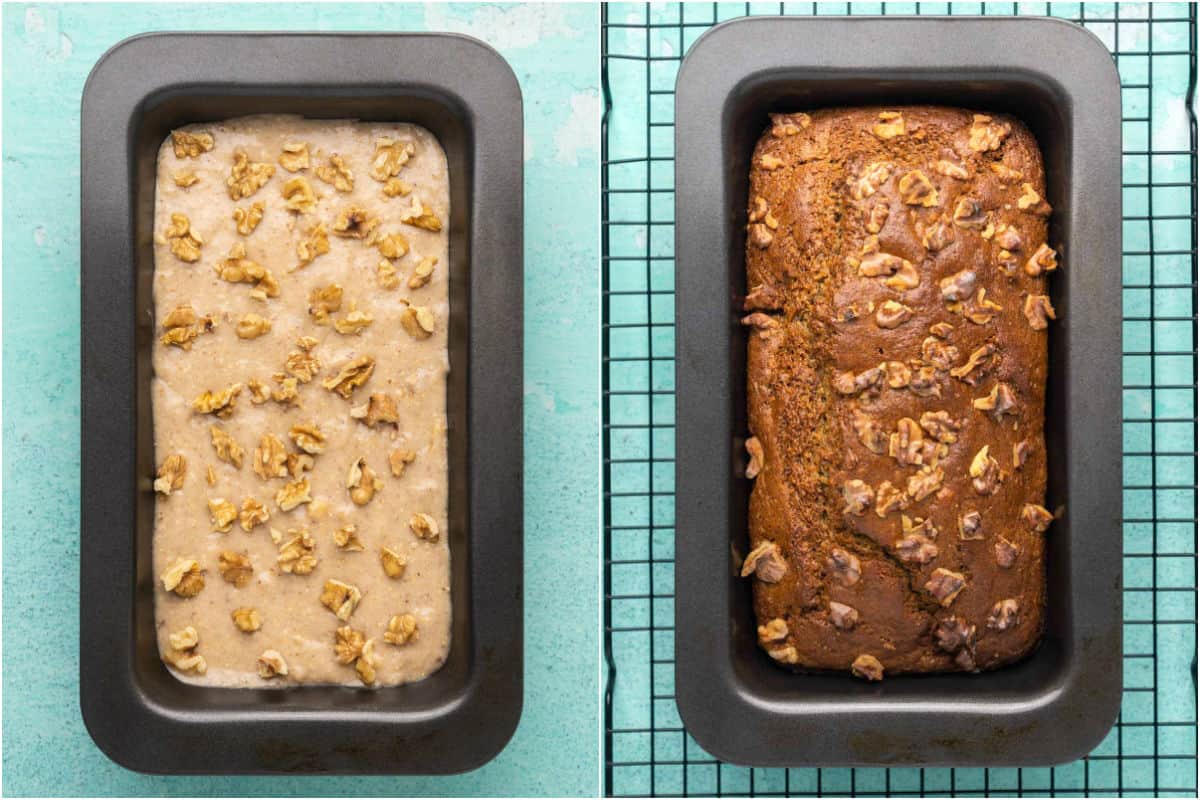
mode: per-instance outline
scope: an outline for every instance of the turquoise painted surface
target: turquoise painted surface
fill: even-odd
[[[4,654],[3,665],[4,793],[10,795],[497,795],[575,795],[595,793],[598,785],[598,487],[598,133],[597,12],[591,5],[364,5],[107,4],[103,5],[9,5],[4,8],[3,468]],[[526,227],[525,414],[526,436],[526,687],[523,719],[511,743],[496,760],[476,772],[445,778],[167,778],[138,775],[113,764],[92,744],[79,717],[77,695],[79,484],[79,98],[86,76],[102,52],[129,35],[150,30],[152,29],[453,30],[483,38],[503,53],[519,76],[525,101]]]
[[[714,23],[751,14],[780,14],[780,2],[608,4],[607,71],[613,102],[608,118],[609,240],[609,291],[608,338],[609,418],[612,533],[611,653],[616,675],[611,687],[612,791],[617,796],[726,793],[931,794],[1015,795],[1162,796],[1196,796],[1196,488],[1195,313],[1191,145],[1187,99],[1189,30],[1187,5],[1181,3],[923,3],[785,3],[788,14],[1044,14],[1079,19],[1115,53],[1123,87],[1123,282],[1124,343],[1124,691],[1120,723],[1086,759],[1051,769],[757,769],[716,762],[684,729],[674,702],[674,393],[674,86],[681,56]]]

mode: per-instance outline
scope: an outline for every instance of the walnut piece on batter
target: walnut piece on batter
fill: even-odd
[[[416,618],[412,614],[393,615],[388,622],[387,629],[383,636],[385,642],[398,646],[404,645],[418,638],[418,626]]]
[[[438,541],[440,533],[438,525],[436,521],[431,515],[423,513],[415,513],[410,519],[409,526],[412,532],[419,538],[426,541],[434,542]]]
[[[363,506],[370,502],[378,491],[383,488],[383,483],[366,463],[365,458],[359,458],[352,464],[348,473],[346,484],[351,499],[356,505]]]
[[[342,621],[347,621],[353,613],[362,598],[362,593],[356,586],[333,579],[328,579],[324,584],[320,602]]]
[[[187,471],[187,460],[182,454],[175,453],[167,457],[159,467],[154,485],[154,491],[169,496],[172,491],[182,489]]]
[[[279,554],[277,558],[277,564],[282,571],[289,574],[306,575],[311,574],[317,565],[318,561],[315,555],[315,543],[307,529],[289,529],[287,534],[290,538],[286,541],[281,541],[279,545]],[[282,540],[282,535],[277,536],[277,531],[272,530],[272,539]]]
[[[160,577],[165,590],[184,598],[193,597],[199,593],[204,587],[204,572],[195,559],[185,559],[177,559]]]
[[[370,356],[360,356],[346,363],[337,374],[325,379],[321,384],[327,389],[340,395],[345,399],[349,399],[355,389],[361,386],[369,379],[375,368],[375,359]]]
[[[389,578],[398,579],[402,577],[407,566],[407,559],[402,555],[391,548],[387,547],[383,547],[380,554],[382,567]]]
[[[175,156],[180,159],[189,158],[194,159],[199,157],[202,153],[211,151],[216,143],[212,134],[205,132],[172,131],[171,135],[173,148]]]

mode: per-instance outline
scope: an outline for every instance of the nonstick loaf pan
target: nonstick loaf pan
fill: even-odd
[[[1080,27],[1049,19],[923,18],[756,18],[720,24],[697,41],[682,64],[676,88],[676,416],[676,690],[680,715],[699,744],[718,758],[747,765],[1048,765],[1081,756],[1102,739],[1115,719],[1121,695],[1121,497],[1120,90],[1112,59],[1097,39]],[[1047,533],[1048,624],[1040,647],[1020,663],[990,673],[887,677],[876,685],[842,674],[793,674],[777,667],[757,646],[750,586],[736,576],[731,551],[747,553],[746,408],[746,342],[738,299],[745,296],[744,257],[748,178],[752,148],[768,124],[768,113],[836,106],[929,103],[1012,113],[1028,124],[1044,153],[1052,242],[1061,246],[1062,268],[1052,279],[1052,303],[1063,312],[1050,333],[1046,421],[1050,509],[1065,504],[1066,514]]]
[[[494,50],[471,38],[444,34],[350,34],[160,33],[125,40],[102,57],[85,86],[82,102],[82,473],[80,701],[87,728],[101,749],[123,766],[154,773],[448,773],[474,768],[498,754],[516,727],[522,705],[522,404],[523,124],[521,91],[512,70]],[[447,392],[453,623],[448,661],[420,683],[376,690],[314,685],[278,691],[197,687],[177,681],[161,663],[156,647],[151,542],[155,500],[146,478],[155,472],[150,404],[154,185],[157,149],[173,127],[259,113],[417,123],[438,137],[447,154],[450,183],[450,368]]]

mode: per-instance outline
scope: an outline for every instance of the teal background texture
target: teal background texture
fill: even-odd
[[[598,507],[599,350],[598,19],[596,6],[467,4],[191,4],[6,5],[3,10],[3,374],[3,645],[3,792],[7,795],[592,795],[599,789],[599,576]],[[80,367],[79,290],[79,99],[87,75],[102,53],[126,37],[148,30],[458,31],[484,39],[505,55],[522,84],[525,122],[525,689],[523,717],[515,736],[499,757],[478,771],[451,777],[164,777],[136,774],[114,764],[97,749],[83,727],[78,702]]]

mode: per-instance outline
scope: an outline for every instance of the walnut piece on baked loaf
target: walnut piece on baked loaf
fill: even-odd
[[[1058,268],[1057,254],[1046,238],[1049,213],[1040,151],[1030,131],[1014,117],[929,106],[836,108],[775,116],[754,150],[750,176],[746,246],[749,428],[755,445],[748,550],[761,554],[769,544],[779,561],[768,580],[750,568],[762,647],[787,668],[848,671],[874,681],[887,674],[991,670],[1025,656],[1042,636],[1045,598],[1046,454],[1043,432],[1048,326],[1056,316],[1048,296],[1048,274]]]

